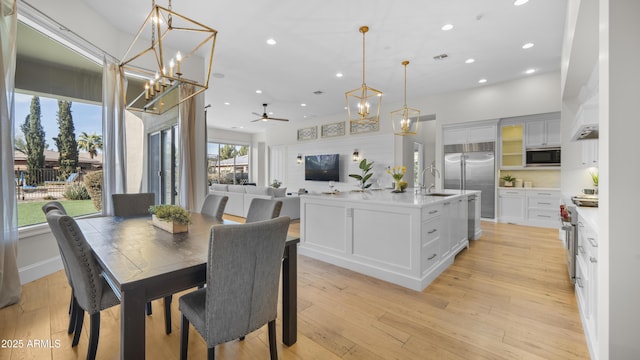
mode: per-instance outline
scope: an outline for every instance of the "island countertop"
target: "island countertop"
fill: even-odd
[[[374,189],[376,190],[352,191],[329,193],[314,193],[301,195],[302,198],[324,199],[331,200],[372,204],[392,205],[411,207],[422,207],[457,198],[457,197],[475,194],[480,194],[480,191],[474,190],[453,190],[449,189],[432,192],[438,194],[451,194],[451,196],[429,196],[428,193],[416,194],[414,189],[408,189],[403,193],[393,193],[391,189]]]

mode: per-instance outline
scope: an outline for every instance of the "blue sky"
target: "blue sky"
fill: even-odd
[[[72,102],[71,111],[75,129],[76,139],[84,132],[88,134],[94,134],[102,135],[102,110],[100,105],[91,104],[76,102]],[[47,98],[40,95],[41,118],[41,122],[45,132],[46,142],[50,150],[57,150],[53,138],[58,136],[57,112],[58,108],[57,99]],[[15,93],[15,117],[16,121],[15,128],[15,135],[24,139],[21,127],[30,111],[30,105],[33,96],[24,94]]]

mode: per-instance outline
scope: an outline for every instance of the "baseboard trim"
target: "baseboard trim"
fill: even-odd
[[[19,268],[19,275],[21,284],[25,284],[43,277],[51,274],[63,268],[63,265],[60,256],[57,256],[52,258],[48,259]]]

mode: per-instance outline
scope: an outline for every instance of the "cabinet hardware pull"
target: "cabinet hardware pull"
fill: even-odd
[[[430,231],[428,231],[428,234],[431,234],[436,232],[437,230],[438,229],[433,229]]]
[[[552,195],[549,193],[545,193],[539,192],[538,195]]]
[[[443,205],[449,205],[452,203],[448,202],[444,202],[446,203],[443,203]]]
[[[551,216],[547,215],[545,215],[539,214],[538,217],[549,218],[551,218]]]
[[[551,203],[545,202],[539,202],[539,204],[544,205],[553,205]]]
[[[431,210],[433,211],[429,211],[428,214],[434,214],[438,212],[438,210]]]
[[[592,247],[598,247],[598,245],[594,238],[590,237],[588,237],[589,242],[590,242]]]
[[[434,253],[433,255],[428,258],[428,260],[431,260],[433,259],[438,255]]]
[[[583,246],[578,246],[578,249],[579,253],[583,253],[585,252]]]
[[[584,288],[583,287],[581,279],[582,278],[576,277],[576,283],[580,288]]]
[[[590,257],[590,262],[593,263],[597,263],[597,259],[594,257]]]

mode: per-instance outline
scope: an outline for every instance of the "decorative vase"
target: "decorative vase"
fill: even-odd
[[[402,188],[400,182],[401,181],[397,181],[396,180],[395,185],[394,191],[397,192],[402,192]]]
[[[155,215],[152,215],[152,221],[153,225],[157,227],[170,233],[179,233],[188,232],[188,225],[185,225],[173,222],[169,222],[161,220]]]
[[[504,181],[504,187],[513,187],[513,182],[511,181]]]

